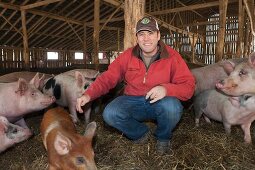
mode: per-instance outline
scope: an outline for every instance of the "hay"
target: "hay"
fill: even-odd
[[[175,131],[171,143],[172,147],[169,155],[159,156],[155,151],[155,139],[152,137],[147,145],[140,145],[134,144],[119,132],[109,126],[105,125],[100,114],[93,114],[91,119],[97,121],[97,134],[94,140],[95,160],[99,170],[155,170],[178,169],[250,169],[255,169],[255,152],[254,145],[246,145],[243,141],[243,132],[239,126],[233,127],[231,135],[227,136],[224,131],[223,124],[216,122],[209,124],[202,120],[200,127],[195,127],[193,113],[189,111],[185,111],[182,118]],[[1,169],[33,169],[42,170],[47,169],[47,155],[43,146],[39,130],[39,125],[42,118],[42,113],[35,116],[27,118],[28,123],[35,133],[33,137],[9,149],[0,155],[0,159]],[[84,125],[80,122],[77,127],[79,133],[84,133]],[[155,128],[154,124],[149,122],[148,124],[151,128]],[[252,138],[254,133],[252,132]]]

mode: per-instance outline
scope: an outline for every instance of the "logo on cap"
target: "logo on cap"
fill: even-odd
[[[150,20],[149,18],[146,18],[142,19],[141,23],[143,24],[147,24],[151,21]]]

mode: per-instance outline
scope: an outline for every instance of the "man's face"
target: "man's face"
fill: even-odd
[[[142,50],[143,55],[146,57],[152,57],[155,53],[156,55],[157,50],[157,46],[158,42],[160,39],[160,32],[156,31],[141,31],[137,33],[137,42]]]

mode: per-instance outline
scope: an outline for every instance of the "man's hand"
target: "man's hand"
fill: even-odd
[[[79,113],[83,113],[83,111],[81,107],[83,106],[90,101],[90,96],[85,94],[86,95],[83,95],[79,98],[77,98],[76,109]]]
[[[153,103],[165,97],[167,93],[166,89],[164,88],[166,87],[160,86],[156,86],[154,87],[147,93],[145,99],[146,97],[146,100],[150,98],[150,103]]]

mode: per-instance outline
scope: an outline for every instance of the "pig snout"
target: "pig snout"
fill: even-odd
[[[47,99],[41,102],[42,105],[48,106],[55,102],[56,100],[57,99],[53,96],[49,96]]]

